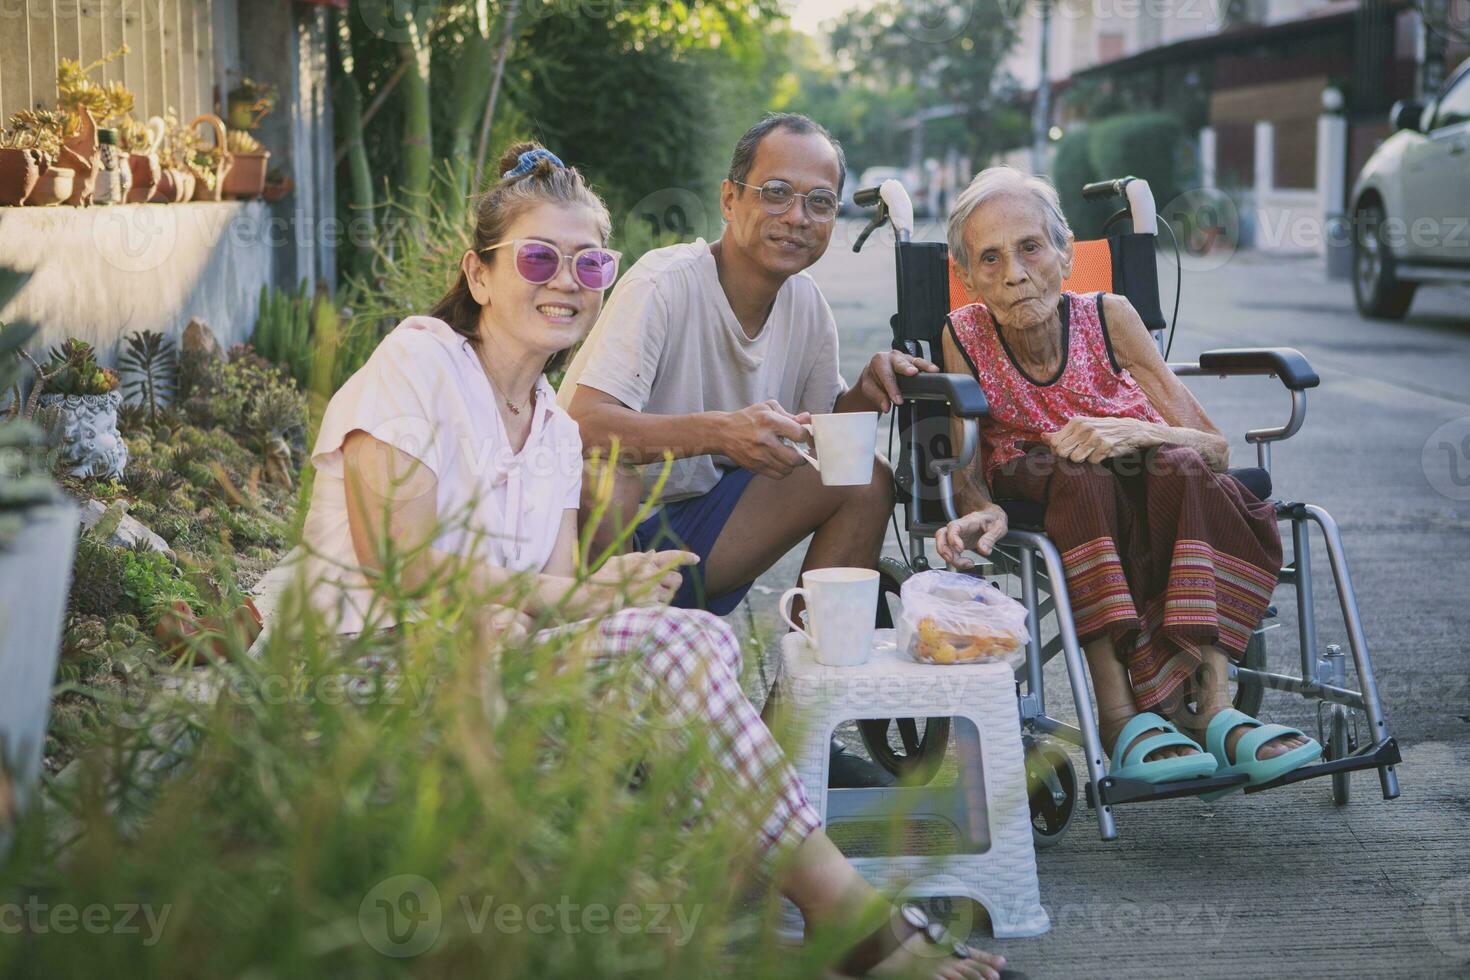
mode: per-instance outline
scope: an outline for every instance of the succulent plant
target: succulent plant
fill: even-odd
[[[125,44],[104,57],[86,65],[64,57],[58,62],[57,77],[58,103],[67,112],[77,116],[83,109],[91,113],[98,125],[105,125],[108,121],[125,115],[132,110],[135,101],[133,93],[120,82],[101,84],[90,78],[91,72],[128,53],[130,48]]]
[[[145,124],[130,116],[126,116],[118,122],[120,145],[125,152],[144,154],[148,153],[153,144],[153,135]]]
[[[227,133],[227,148],[231,154],[257,154],[263,152],[264,146],[248,131],[236,129],[230,129]]]
[[[116,371],[96,364],[94,348],[79,339],[71,338],[52,350],[49,361],[45,368],[47,394],[75,395],[92,395],[105,394],[119,388],[120,380]]]
[[[42,430],[34,422],[19,415],[19,383],[23,368],[19,353],[38,330],[34,325],[17,323],[8,325],[0,324],[0,392],[13,391],[14,414],[0,419],[0,548],[4,548],[23,526],[27,510],[59,500],[59,490],[50,476],[45,460],[47,448]],[[30,274],[0,266],[0,308],[4,307],[25,283]]]
[[[160,411],[174,395],[177,389],[178,367],[177,351],[172,340],[159,332],[146,330],[130,334],[126,339],[126,349],[119,361],[120,367],[129,374],[124,393],[135,398],[147,409],[149,425],[156,423]]]
[[[36,149],[51,159],[58,157],[63,140],[76,133],[71,121],[66,113],[43,109],[24,109],[13,114],[8,121],[0,144],[8,148],[25,149]]]

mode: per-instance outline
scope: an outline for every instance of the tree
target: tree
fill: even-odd
[[[957,148],[979,160],[1016,144],[1018,124],[1024,134],[1024,119],[1019,119],[1014,107],[1016,87],[1001,70],[1001,61],[1016,39],[1016,10],[1011,5],[953,1],[916,4],[892,0],[881,0],[870,7],[849,12],[837,21],[830,34],[830,45],[839,71],[850,87],[857,86],[879,105],[886,101],[884,93],[907,90],[914,110],[954,108],[952,117],[962,124],[950,130],[961,142]]]

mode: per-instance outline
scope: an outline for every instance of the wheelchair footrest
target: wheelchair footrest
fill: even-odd
[[[1375,745],[1371,745],[1343,758],[1301,767],[1271,781],[1246,788],[1243,792],[1254,793],[1305,780],[1333,774],[1394,765],[1401,762],[1401,755],[1395,739],[1390,737]]]
[[[1222,776],[1198,777],[1180,780],[1153,783],[1142,780],[1106,776],[1100,782],[1100,794],[1105,805],[1111,805],[1167,799],[1185,796],[1191,796],[1244,783],[1247,779],[1245,775],[1233,774]],[[1090,782],[1086,786],[1086,796],[1089,807],[1096,809],[1093,787]]]

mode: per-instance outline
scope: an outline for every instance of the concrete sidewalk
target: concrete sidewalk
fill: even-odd
[[[1325,280],[1318,262],[1242,255],[1207,273],[1185,273],[1180,320],[1172,360],[1188,360],[1211,347],[1285,345],[1303,350],[1322,376],[1301,434],[1275,450],[1277,496],[1323,504],[1340,522],[1388,717],[1404,753],[1400,800],[1385,802],[1373,771],[1353,777],[1351,805],[1334,807],[1327,779],[1207,804],[1189,799],[1119,808],[1119,840],[1101,843],[1092,813],[1080,805],[1067,838],[1039,855],[1043,901],[1053,917],[1052,931],[1036,939],[978,942],[1000,950],[1030,977],[1470,976],[1470,665],[1463,640],[1470,632],[1470,497],[1449,478],[1470,468],[1470,459],[1439,458],[1438,445],[1457,446],[1461,427],[1470,433],[1470,292],[1460,289],[1425,290],[1405,324],[1372,323],[1356,317],[1348,284]],[[844,374],[852,381],[872,351],[888,346],[887,319],[894,307],[891,247],[875,238],[862,255],[851,254],[852,226],[842,225],[827,256],[812,270],[835,310],[842,332]],[[1232,436],[1236,463],[1249,466],[1255,455],[1240,436],[1246,429],[1285,420],[1289,401],[1277,382],[1265,379],[1196,379],[1191,385],[1218,427]],[[760,580],[736,622],[753,631],[753,652],[777,631],[774,601],[797,578],[801,547]],[[1346,643],[1324,550],[1314,547],[1319,643]],[[1270,669],[1287,670],[1297,659],[1291,590],[1277,592],[1283,628],[1270,635]],[[1316,731],[1315,711],[1296,697],[1269,691],[1261,717]],[[1072,717],[1069,690],[1059,660],[1048,667],[1048,708],[1058,716]],[[1172,304],[1174,267],[1160,262],[1166,312]],[[939,240],[943,231],[931,227],[915,237]]]

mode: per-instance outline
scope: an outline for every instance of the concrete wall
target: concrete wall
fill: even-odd
[[[95,345],[104,364],[114,364],[124,334],[148,328],[177,338],[190,317],[204,317],[224,345],[247,339],[254,326],[261,286],[272,281],[275,228],[268,220],[269,208],[261,202],[195,203],[168,205],[126,205],[86,208],[0,208],[0,265],[34,271],[32,279],[12,303],[0,311],[0,320],[31,320],[43,328],[31,350],[43,350],[73,335]]]
[[[256,135],[273,152],[269,165],[291,176],[295,191],[273,208],[272,219],[283,232],[276,256],[276,280],[283,286],[293,286],[304,280],[336,281],[336,247],[346,232],[335,215],[334,150],[329,94],[328,21],[326,8],[306,4],[240,4],[238,16],[240,73],[276,85],[280,97],[275,111],[264,120]]]

